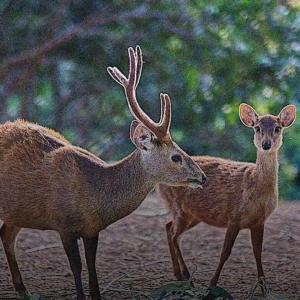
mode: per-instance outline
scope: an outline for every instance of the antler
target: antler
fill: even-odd
[[[169,136],[169,131],[171,119],[171,102],[169,96],[166,94],[160,94],[161,106],[161,117],[159,123],[155,122],[142,110],[137,101],[136,96],[136,89],[140,79],[143,65],[142,54],[141,48],[137,45],[135,51],[132,47],[128,48],[129,60],[129,73],[128,78],[116,67],[108,67],[107,70],[111,77],[117,82],[124,87],[125,92],[127,100],[130,110],[134,117],[149,129],[153,133],[160,139],[163,139]]]

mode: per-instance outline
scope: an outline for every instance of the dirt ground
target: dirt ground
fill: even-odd
[[[100,234],[97,261],[97,268],[103,299],[132,299],[140,294],[141,299],[146,299],[146,293],[166,282],[174,280],[165,231],[165,224],[170,218],[160,200],[151,195],[140,208],[128,217],[112,225]],[[42,299],[75,299],[73,279],[57,233],[50,231],[44,232],[24,229],[19,236],[17,248],[18,259],[25,283],[30,291],[40,295]],[[281,204],[277,210],[267,222],[265,236],[263,261],[267,280],[271,287],[282,294],[288,299],[300,299],[300,202],[286,202]],[[218,259],[224,236],[224,230],[201,224],[184,235],[183,244],[184,256],[191,271],[194,270],[194,281],[196,286],[206,287],[218,263]],[[231,256],[224,269],[219,284],[226,289],[237,299],[244,299],[251,287],[256,282],[256,269],[247,231],[242,231],[237,240]],[[3,249],[1,244],[0,249],[0,299],[16,299]],[[86,293],[88,293],[87,270],[83,259],[83,277]],[[83,248],[80,241],[81,253]]]

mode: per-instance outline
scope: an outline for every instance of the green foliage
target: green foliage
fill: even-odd
[[[233,300],[233,297],[224,289],[218,286],[214,287],[210,287],[208,290],[208,294],[204,297],[204,300],[212,300],[216,299],[221,300]]]
[[[35,294],[28,296],[27,295],[21,298],[21,300],[40,300],[41,299],[39,295]]]
[[[121,158],[133,149],[129,136],[130,115],[122,89],[108,75],[105,68],[109,65],[117,66],[125,72],[128,68],[126,48],[138,44],[143,48],[145,65],[137,94],[143,108],[155,119],[159,119],[159,91],[170,94],[173,106],[172,134],[175,140],[190,154],[200,154],[220,156],[239,160],[254,161],[256,156],[252,138],[252,131],[241,124],[238,115],[238,107],[241,102],[246,102],[254,106],[258,112],[277,114],[285,104],[293,103],[299,106],[300,92],[300,14],[298,1],[289,0],[285,2],[272,0],[234,1],[118,1],[72,1],[63,9],[61,1],[2,1],[0,5],[0,73],[12,57],[18,57],[28,50],[38,49],[46,43],[70,31],[90,17],[103,21],[91,26],[86,26],[67,42],[48,51],[41,57],[26,60],[25,64],[13,66],[3,79],[0,88],[1,103],[0,107],[1,121],[22,117],[59,130],[75,143],[91,150],[109,161]],[[286,131],[283,148],[281,152],[280,196],[289,199],[300,199],[300,121]]]
[[[178,297],[182,297],[186,294],[187,296],[190,292],[192,287],[191,286],[190,282],[186,281],[177,281],[173,282],[167,283],[154,290],[150,295],[151,298],[159,300],[167,299],[168,297],[177,295]]]
[[[207,289],[201,288],[195,288],[191,286],[190,282],[186,281],[176,281],[174,282],[170,282],[161,286],[153,291],[150,295],[151,298],[157,300],[177,300],[182,299],[191,300],[195,299],[212,300],[232,300],[233,298],[227,291],[220,287],[212,287]]]

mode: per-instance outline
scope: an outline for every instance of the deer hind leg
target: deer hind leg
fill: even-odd
[[[182,233],[196,225],[195,223],[191,224],[187,224],[184,220],[180,219],[176,219],[173,221],[169,222],[166,226],[167,235],[168,239],[169,247],[173,265],[174,273],[175,277],[179,280],[189,280],[190,278],[190,274],[186,265],[183,257],[181,251],[178,241],[179,238]]]
[[[82,265],[78,246],[77,239],[76,237],[67,235],[61,235],[61,239],[70,264],[71,269],[74,277],[76,288],[77,296],[77,300],[84,300],[86,299],[84,293],[82,283],[81,275],[82,269]]]
[[[29,295],[23,283],[22,277],[16,260],[15,251],[15,246],[16,238],[21,228],[13,226],[10,226],[4,223],[1,228],[0,230],[0,234],[4,249],[8,263],[12,278],[14,287],[18,294],[22,297]]]
[[[216,286],[219,279],[220,274],[225,263],[229,257],[233,246],[240,229],[238,226],[230,225],[227,229],[224,242],[218,267],[213,278],[211,279],[210,286]]]

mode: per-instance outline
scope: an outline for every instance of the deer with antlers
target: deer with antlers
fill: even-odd
[[[100,299],[100,294],[95,265],[96,252],[99,232],[116,221],[128,215],[139,206],[146,196],[159,182],[172,185],[198,187],[205,181],[205,175],[198,165],[172,141],[169,130],[171,121],[171,104],[169,96],[161,93],[161,117],[158,123],[151,120],[141,109],[136,98],[136,89],[141,75],[143,62],[141,50],[138,46],[137,49],[129,48],[129,75],[127,79],[117,68],[108,68],[109,73],[124,89],[130,110],[135,119],[131,124],[130,137],[136,147],[135,151],[119,162],[109,165],[96,156],[81,148],[72,145],[59,134],[47,128],[21,120],[0,124],[0,218],[3,222],[0,233],[15,288],[20,296],[28,295],[19,270],[15,255],[15,240],[21,228],[30,228],[44,230],[55,230],[59,232],[63,246],[68,258],[75,280],[77,299],[85,299],[81,277],[82,266],[77,241],[79,237],[83,239],[89,277],[90,294],[92,299]]]
[[[202,168],[208,177],[208,181],[203,190],[192,190],[186,187],[169,187],[163,184],[159,184],[158,191],[169,205],[173,220],[166,225],[167,236],[175,275],[178,280],[188,280],[190,275],[182,255],[178,241],[181,234],[201,222],[218,227],[227,228],[224,242],[218,267],[209,284],[214,287],[217,283],[224,264],[229,257],[236,238],[241,229],[250,229],[252,246],[257,266],[259,281],[264,285],[264,273],[261,260],[264,226],[266,220],[278,204],[278,151],[282,144],[282,137],[283,129],[291,126],[296,118],[296,109],[294,105],[289,105],[282,109],[278,116],[268,115],[259,116],[253,108],[246,104],[241,104],[239,114],[243,124],[254,129],[254,143],[257,149],[257,157],[256,164],[232,161],[214,157],[198,156],[193,157],[194,161]]]

